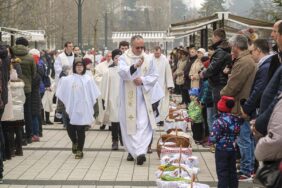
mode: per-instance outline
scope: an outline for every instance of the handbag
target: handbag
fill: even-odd
[[[271,162],[264,162],[264,164],[257,170],[254,182],[262,185],[266,187],[267,188],[281,188],[282,186],[282,173],[280,167],[281,163],[282,164],[281,160],[277,161]]]

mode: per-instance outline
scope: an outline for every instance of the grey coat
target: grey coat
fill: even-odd
[[[282,142],[282,123],[281,125],[282,119],[282,94],[280,94],[278,98],[278,102],[275,106],[269,121],[267,129],[267,134],[265,137],[261,138],[257,144],[255,152],[256,159],[260,161],[270,161],[281,160],[282,158],[282,148],[281,150]]]

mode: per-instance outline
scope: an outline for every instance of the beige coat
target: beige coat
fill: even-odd
[[[232,68],[231,73],[226,86],[220,92],[221,96],[225,95],[226,96],[231,96],[235,98],[235,105],[233,109],[232,108],[232,113],[236,115],[240,115],[241,114],[240,107],[240,100],[243,99],[247,99],[249,96],[250,92],[256,72],[257,68],[257,67],[248,50],[247,50],[240,53]]]
[[[176,78],[176,84],[179,85],[183,85],[184,83],[184,69],[186,65],[187,61],[186,59],[184,60],[179,60],[178,62],[176,72],[175,70],[174,75]]]
[[[199,88],[200,86],[200,77],[198,73],[201,69],[203,66],[201,61],[199,58],[192,64],[189,74],[190,79],[192,75],[194,79],[193,81],[191,78],[191,88]]]
[[[280,99],[274,108],[268,124],[268,134],[264,137],[260,139],[256,146],[255,153],[256,159],[260,161],[272,161],[282,159],[282,148],[281,150],[282,142],[282,130],[281,126],[282,118],[282,93],[279,97]]]

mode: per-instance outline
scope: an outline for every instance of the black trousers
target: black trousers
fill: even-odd
[[[208,137],[209,135],[209,128],[207,118],[207,108],[205,105],[202,109],[202,113],[204,121],[204,137]]]
[[[69,124],[67,127],[68,136],[69,136],[73,144],[78,144],[77,149],[79,151],[83,151],[83,149],[85,141],[85,127],[88,125],[73,125]]]
[[[25,103],[24,104],[24,111],[25,127],[25,135],[26,133],[25,137],[27,138],[31,138],[32,136],[32,119],[31,104],[32,104],[31,101],[31,93],[25,93],[26,99]]]
[[[118,140],[122,141],[121,130],[120,131],[120,126],[119,122],[111,122],[111,129],[112,137],[112,141],[120,141]]]
[[[16,150],[18,152],[22,152],[22,127],[20,126],[14,127],[10,125],[6,125],[5,126],[6,122],[3,122],[3,129],[5,140],[5,156],[7,159],[11,158],[12,153]],[[16,137],[13,136],[16,135]]]
[[[175,84],[175,86],[174,93],[178,95],[179,95],[183,92],[181,91],[182,89],[182,85],[179,85]]]
[[[185,103],[187,106],[190,102],[190,97],[188,89],[184,88],[182,88],[181,91],[182,99],[182,103]]]
[[[215,153],[216,170],[218,178],[218,188],[238,188],[238,180],[236,170],[236,152],[234,151],[226,151],[216,150]]]
[[[193,138],[194,140],[199,142],[200,141],[203,139],[203,130],[204,132],[203,124],[205,123],[192,123],[192,128]]]

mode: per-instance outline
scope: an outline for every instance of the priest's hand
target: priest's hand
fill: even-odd
[[[142,81],[143,80],[139,77],[133,80],[136,86],[139,86],[143,84]]]
[[[140,60],[135,64],[134,63],[134,67],[135,69],[141,66],[142,66],[142,65],[144,61],[144,57],[142,56]]]

